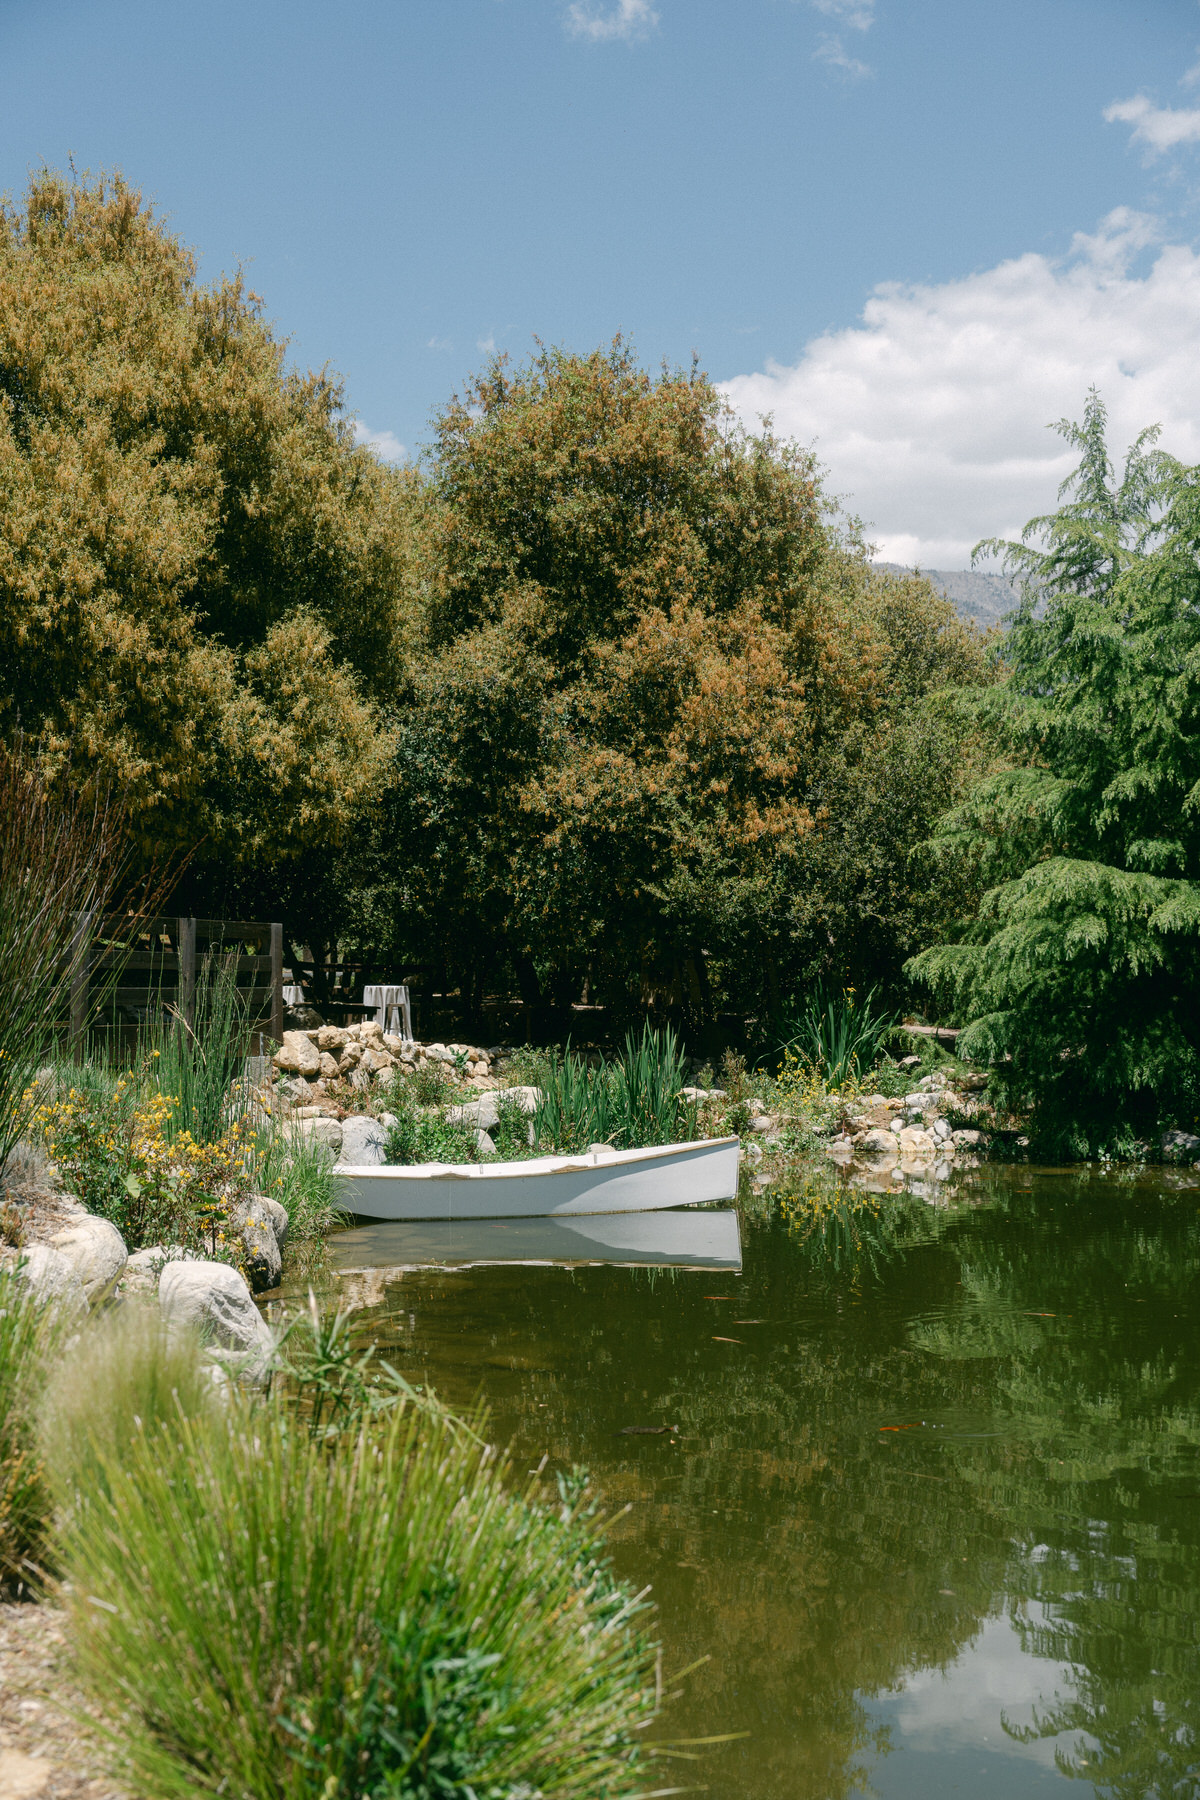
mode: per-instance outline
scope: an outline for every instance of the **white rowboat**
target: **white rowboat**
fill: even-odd
[[[571,1156],[550,1156],[512,1162],[362,1166],[336,1164],[342,1208],[358,1217],[388,1220],[452,1220],[643,1212],[729,1200],[736,1197],[740,1151],[738,1137],[624,1151],[606,1150]]]

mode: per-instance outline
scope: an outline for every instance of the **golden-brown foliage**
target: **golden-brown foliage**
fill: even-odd
[[[394,779],[380,826],[395,865],[423,872],[392,900],[396,936],[435,945],[450,966],[507,953],[527,979],[577,981],[583,968],[626,997],[690,993],[703,1011],[713,980],[762,995],[790,970],[863,954],[863,930],[844,928],[868,885],[864,904],[869,958],[893,971],[921,906],[905,873],[910,838],[877,854],[866,799],[920,837],[964,756],[963,732],[931,726],[921,710],[930,691],[981,676],[981,648],[924,580],[894,581],[872,570],[851,526],[824,500],[810,454],[736,425],[708,380],[695,370],[647,376],[622,340],[586,357],[545,350],[515,373],[500,359],[440,418],[422,531],[426,642],[414,666]],[[840,908],[839,942],[828,929]]]
[[[195,260],[121,177],[71,180],[44,170],[32,179],[24,206],[0,209],[0,726],[19,724],[40,740],[45,768],[114,784],[127,795],[147,842],[208,836],[211,847],[239,858],[286,854],[338,830],[374,777],[383,745],[369,699],[385,690],[395,650],[403,577],[399,522],[406,483],[354,444],[337,385],[325,375],[296,374],[240,276],[199,285]]]

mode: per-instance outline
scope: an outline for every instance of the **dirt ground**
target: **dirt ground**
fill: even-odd
[[[84,1713],[83,1701],[65,1673],[65,1642],[60,1614],[50,1606],[29,1603],[0,1605],[0,1800],[99,1800],[132,1800],[104,1774],[100,1740],[70,1712]]]

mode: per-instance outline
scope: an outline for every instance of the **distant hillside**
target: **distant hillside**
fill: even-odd
[[[1013,582],[1005,575],[971,570],[945,571],[923,568],[922,573],[951,601],[962,618],[973,622],[983,631],[1002,624],[1003,617],[1016,606],[1017,593]],[[905,566],[889,563],[879,563],[874,566],[899,574],[912,573]]]

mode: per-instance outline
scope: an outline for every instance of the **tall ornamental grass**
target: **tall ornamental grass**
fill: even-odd
[[[564,1153],[582,1152],[593,1142],[606,1143],[623,1150],[693,1140],[697,1130],[697,1105],[684,1094],[685,1065],[678,1043],[669,1026],[659,1031],[646,1024],[640,1040],[631,1031],[619,1056],[594,1067],[569,1049],[545,1071],[534,1125],[538,1142]]]
[[[114,1363],[98,1430],[88,1426],[92,1376],[77,1367],[69,1420],[57,1439],[62,1500],[61,1552],[68,1579],[63,1592],[80,1681],[108,1718],[116,1774],[147,1800],[191,1800],[208,1793],[262,1800],[502,1800],[518,1795],[613,1800],[646,1789],[638,1730],[654,1713],[653,1651],[640,1629],[639,1604],[610,1578],[589,1525],[569,1503],[552,1510],[506,1488],[507,1470],[473,1432],[402,1393],[387,1411],[331,1442],[274,1399],[146,1406],[145,1364],[132,1385]]]
[[[0,1593],[17,1593],[34,1581],[46,1558],[51,1500],[36,1428],[36,1413],[48,1359],[60,1327],[53,1312],[41,1306],[15,1266],[0,1266]]]
[[[818,986],[804,1002],[795,1006],[784,1017],[778,1050],[814,1070],[828,1088],[835,1089],[866,1074],[873,1067],[886,1040],[895,1029],[897,1015],[878,1009],[874,987],[861,997],[851,987],[832,993]]]
[[[0,747],[0,1172],[37,1103],[33,1077],[51,1049],[55,1023],[68,1015],[71,989],[86,954],[80,919],[108,905],[126,870],[127,814],[112,796],[53,795],[20,744]],[[165,884],[154,876],[142,885],[138,902],[128,916],[131,924],[159,901]]]
[[[224,955],[207,954],[197,975],[190,1020],[175,1007],[158,1009],[145,1042],[157,1086],[174,1102],[166,1133],[171,1138],[185,1131],[201,1144],[216,1142],[226,1134],[236,1102],[236,1084],[242,1073],[250,1037],[250,1001],[239,993],[237,982],[237,950]]]

